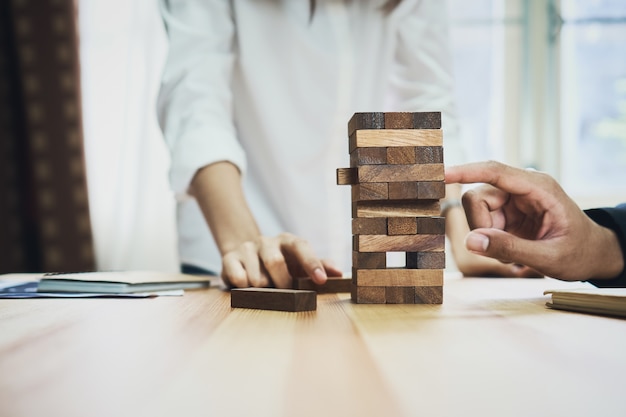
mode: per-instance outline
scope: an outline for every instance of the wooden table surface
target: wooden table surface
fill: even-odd
[[[375,416],[626,416],[626,320],[548,310],[543,289],[581,286],[548,279],[488,279],[447,276],[445,286],[443,306],[387,305],[353,305],[347,295],[319,295],[317,312],[289,313],[229,308],[229,294],[219,289],[189,291],[182,297],[164,297],[152,299],[52,299],[0,300],[0,417],[43,416]]]

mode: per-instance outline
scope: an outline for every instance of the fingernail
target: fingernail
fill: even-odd
[[[316,268],[313,272],[313,278],[314,278],[320,281],[322,280],[326,280],[327,278],[327,276],[325,272],[322,268]]]
[[[475,252],[486,252],[489,245],[489,238],[483,234],[477,233],[470,233],[466,238],[465,243],[468,250]]]

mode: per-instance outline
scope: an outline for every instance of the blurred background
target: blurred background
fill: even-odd
[[[626,0],[448,0],[456,86],[456,94],[462,134],[470,160],[496,159],[516,166],[538,168],[556,177],[583,208],[616,204],[626,200]],[[156,122],[155,102],[167,46],[164,30],[155,0],[77,0],[83,131],[94,259],[98,270],[134,269],[177,270],[174,200],[167,183],[168,153]]]

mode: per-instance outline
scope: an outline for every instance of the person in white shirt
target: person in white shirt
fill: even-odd
[[[389,111],[442,111],[446,163],[464,163],[454,112],[448,51],[445,3],[438,0],[370,1],[314,0],[159,0],[170,44],[158,102],[159,121],[171,153],[170,181],[178,200],[179,253],[182,264],[214,272],[221,271],[226,284],[239,287],[271,285],[288,288],[293,275],[308,275],[320,283],[351,268],[350,193],[335,184],[335,169],[348,164],[347,122],[354,112]],[[462,212],[458,211],[465,229],[462,236],[468,231]]]

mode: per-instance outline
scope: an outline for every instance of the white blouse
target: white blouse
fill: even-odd
[[[351,229],[350,188],[335,185],[335,168],[349,166],[347,123],[353,112],[394,111],[442,111],[446,164],[463,162],[453,107],[451,66],[449,60],[445,3],[439,0],[405,0],[388,16],[379,9],[384,1],[320,0],[311,19],[309,0],[159,0],[170,42],[158,103],[159,120],[171,153],[170,180],[178,200],[179,249],[181,262],[219,272],[221,268],[220,256],[197,203],[186,193],[193,175],[199,168],[218,161],[231,161],[243,174],[243,185],[249,205],[263,233],[270,236],[286,231],[307,239],[320,257],[332,259],[347,272],[351,263]]]

